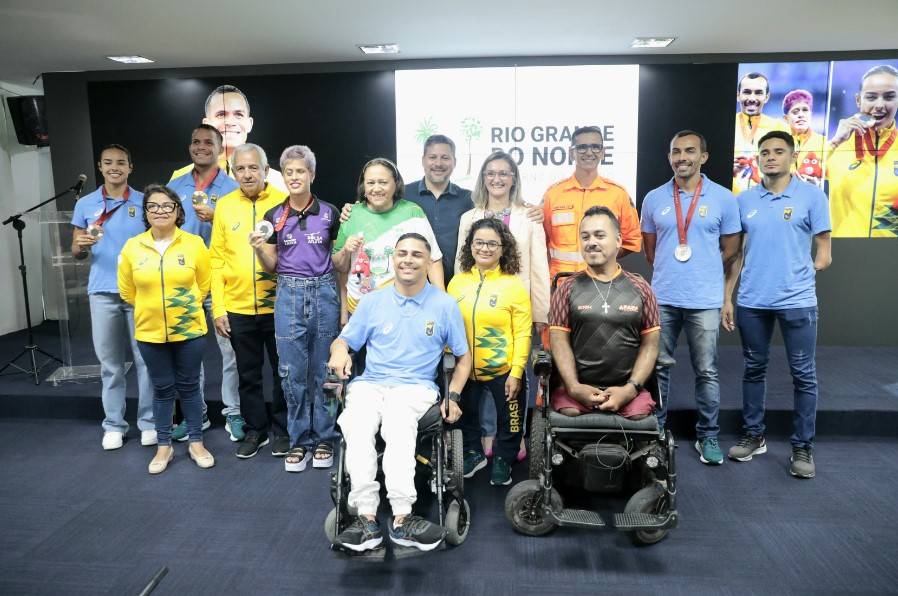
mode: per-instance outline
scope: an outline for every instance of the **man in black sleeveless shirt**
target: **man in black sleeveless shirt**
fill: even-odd
[[[550,335],[554,361],[563,384],[553,391],[551,399],[554,409],[566,415],[575,416],[593,411],[613,412],[628,418],[642,418],[652,413],[654,405],[651,395],[642,386],[652,373],[659,350],[660,320],[656,298],[649,284],[640,275],[624,271],[616,260],[621,244],[619,221],[607,207],[592,207],[586,211],[579,227],[580,249],[588,269],[563,280],[552,295],[550,317]]]

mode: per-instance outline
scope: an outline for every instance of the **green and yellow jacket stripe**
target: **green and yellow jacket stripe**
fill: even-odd
[[[477,267],[469,271],[457,273],[452,279],[446,291],[457,300],[464,321],[469,344],[473,357],[472,379],[480,381],[490,380],[507,373],[519,379],[523,376],[530,350],[532,318],[530,296],[519,276],[504,274],[497,268],[482,273]]]

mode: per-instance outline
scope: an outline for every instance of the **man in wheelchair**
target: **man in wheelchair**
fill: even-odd
[[[427,268],[431,260],[431,248],[424,236],[409,232],[399,238],[391,260],[396,272],[394,286],[366,295],[331,348],[329,367],[341,378],[349,378],[352,366],[349,349],[357,351],[366,346],[367,355],[364,373],[349,383],[344,409],[338,420],[346,445],[346,464],[351,487],[348,497],[349,508],[358,512],[354,521],[334,539],[340,547],[359,553],[379,547],[384,539],[375,515],[379,506],[378,459],[374,440],[379,429],[385,444],[382,465],[393,519],[389,526],[389,537],[394,544],[424,550],[436,549],[445,537],[445,529],[411,513],[417,496],[414,482],[416,443],[419,419],[438,401],[439,394],[433,379],[446,345],[458,359],[449,386],[449,397],[441,406],[443,418],[451,424],[460,418],[459,395],[470,373],[471,363],[463,321],[455,300],[427,282]]]
[[[656,299],[650,285],[640,276],[624,271],[617,262],[621,239],[617,217],[606,207],[593,207],[586,211],[579,227],[582,255],[586,263],[586,270],[561,281],[551,298],[550,338],[554,363],[563,382],[551,394],[551,406],[563,415],[574,416],[597,411],[615,413],[629,419],[644,418],[653,412],[654,404],[652,396],[643,386],[652,374],[659,350],[660,320]]]
[[[533,366],[546,399],[534,413],[530,446],[530,479],[515,485],[506,497],[506,515],[518,531],[531,535],[543,535],[558,526],[600,528],[606,525],[597,511],[565,508],[561,495],[553,485],[560,482],[590,493],[619,493],[626,487],[640,488],[629,500],[624,513],[615,515],[615,528],[633,532],[633,539],[642,545],[659,541],[676,524],[673,437],[662,433],[653,414],[655,399],[644,383],[656,388],[653,377],[660,339],[659,310],[650,285],[640,276],[624,271],[617,262],[621,241],[618,220],[607,207],[595,206],[586,211],[578,229],[585,270],[559,279],[551,297],[550,324],[551,361],[543,352]]]

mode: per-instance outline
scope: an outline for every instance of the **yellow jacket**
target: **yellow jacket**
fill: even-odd
[[[483,274],[476,267],[470,271],[457,273],[452,279],[446,291],[458,301],[465,324],[466,332],[474,361],[471,378],[478,381],[490,380],[510,372],[510,376],[521,379],[529,356],[532,327],[530,297],[519,276],[503,274],[498,267]]]
[[[547,254],[545,231],[542,225],[530,220],[525,207],[513,206],[510,213],[509,228],[517,243],[522,271],[518,274],[531,298],[532,319],[538,323],[548,323],[550,295],[549,284],[549,266]],[[467,235],[473,223],[485,217],[484,209],[475,208],[464,213],[460,218],[455,270],[462,271],[459,262]]]
[[[856,133],[852,133],[849,139],[828,153],[825,163],[829,184],[830,205],[833,237],[880,237],[893,238],[898,237],[898,140],[894,140],[882,156],[873,155],[864,144],[860,151],[855,141]],[[895,130],[894,122],[890,128],[880,131],[878,136],[873,133],[871,141],[876,149],[883,149],[888,139]]]
[[[209,255],[202,237],[177,229],[172,242],[160,256],[150,229],[126,241],[119,258],[118,271],[118,287],[122,299],[134,306],[135,337],[139,342],[158,343],[183,341],[205,335],[207,331],[203,301],[210,290],[211,272]]]
[[[250,315],[273,313],[276,288],[276,275],[265,272],[249,242],[249,235],[268,210],[284,202],[287,195],[269,183],[254,202],[239,188],[219,199],[213,221],[210,249],[212,272],[212,295],[213,317],[218,318],[229,312]]]

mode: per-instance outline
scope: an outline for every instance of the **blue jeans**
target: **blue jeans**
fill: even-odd
[[[221,336],[215,331],[214,322],[211,312],[211,297],[207,297],[203,304],[206,315],[209,332],[214,335],[222,358],[222,373],[221,394],[223,407],[221,412],[223,416],[240,415],[240,407],[236,358],[234,351],[229,339]],[[201,365],[200,372],[200,390],[203,395],[205,379],[204,369]],[[208,409],[203,396],[202,408],[204,415]]]
[[[280,275],[278,279],[274,318],[276,343],[279,359],[278,369],[287,406],[287,427],[292,447],[312,447],[320,443],[332,446],[337,435],[335,428],[336,404],[329,404],[324,396],[323,387],[330,346],[339,332],[340,307],[334,274],[329,274],[319,277],[303,278]]]
[[[101,367],[102,401],[105,417],[102,424],[104,431],[115,431],[127,433],[129,426],[125,420],[126,402],[125,369],[127,344],[130,343],[138,384],[138,401],[137,424],[139,430],[153,430],[155,426],[153,416],[153,388],[145,364],[134,339],[134,328],[133,307],[122,300],[119,295],[111,293],[89,294],[93,345]]]
[[[696,434],[698,439],[718,437],[719,431],[718,419],[720,404],[720,391],[717,365],[718,361],[718,351],[717,347],[720,323],[720,309],[688,309],[665,305],[659,305],[661,324],[661,342],[656,373],[662,403],[656,414],[661,425],[665,423],[670,393],[670,368],[675,365],[674,355],[680,333],[684,330],[689,348],[692,367],[695,378],[695,399],[698,417],[696,425]]]
[[[793,433],[790,439],[793,446],[811,448],[815,434],[816,409],[818,396],[815,357],[818,308],[812,307],[774,310],[737,307],[737,324],[741,335],[745,365],[743,380],[743,433],[752,436],[763,436],[765,429],[764,421],[766,390],[766,375],[770,346],[774,325],[778,321],[783,338],[793,381],[794,408],[793,415]]]
[[[202,397],[199,380],[199,371],[205,349],[205,336],[182,341],[161,343],[138,342],[139,350],[147,365],[155,391],[153,406],[158,441],[159,445],[171,445],[171,423],[176,395],[180,395],[182,408],[187,425],[189,442],[202,442]]]

